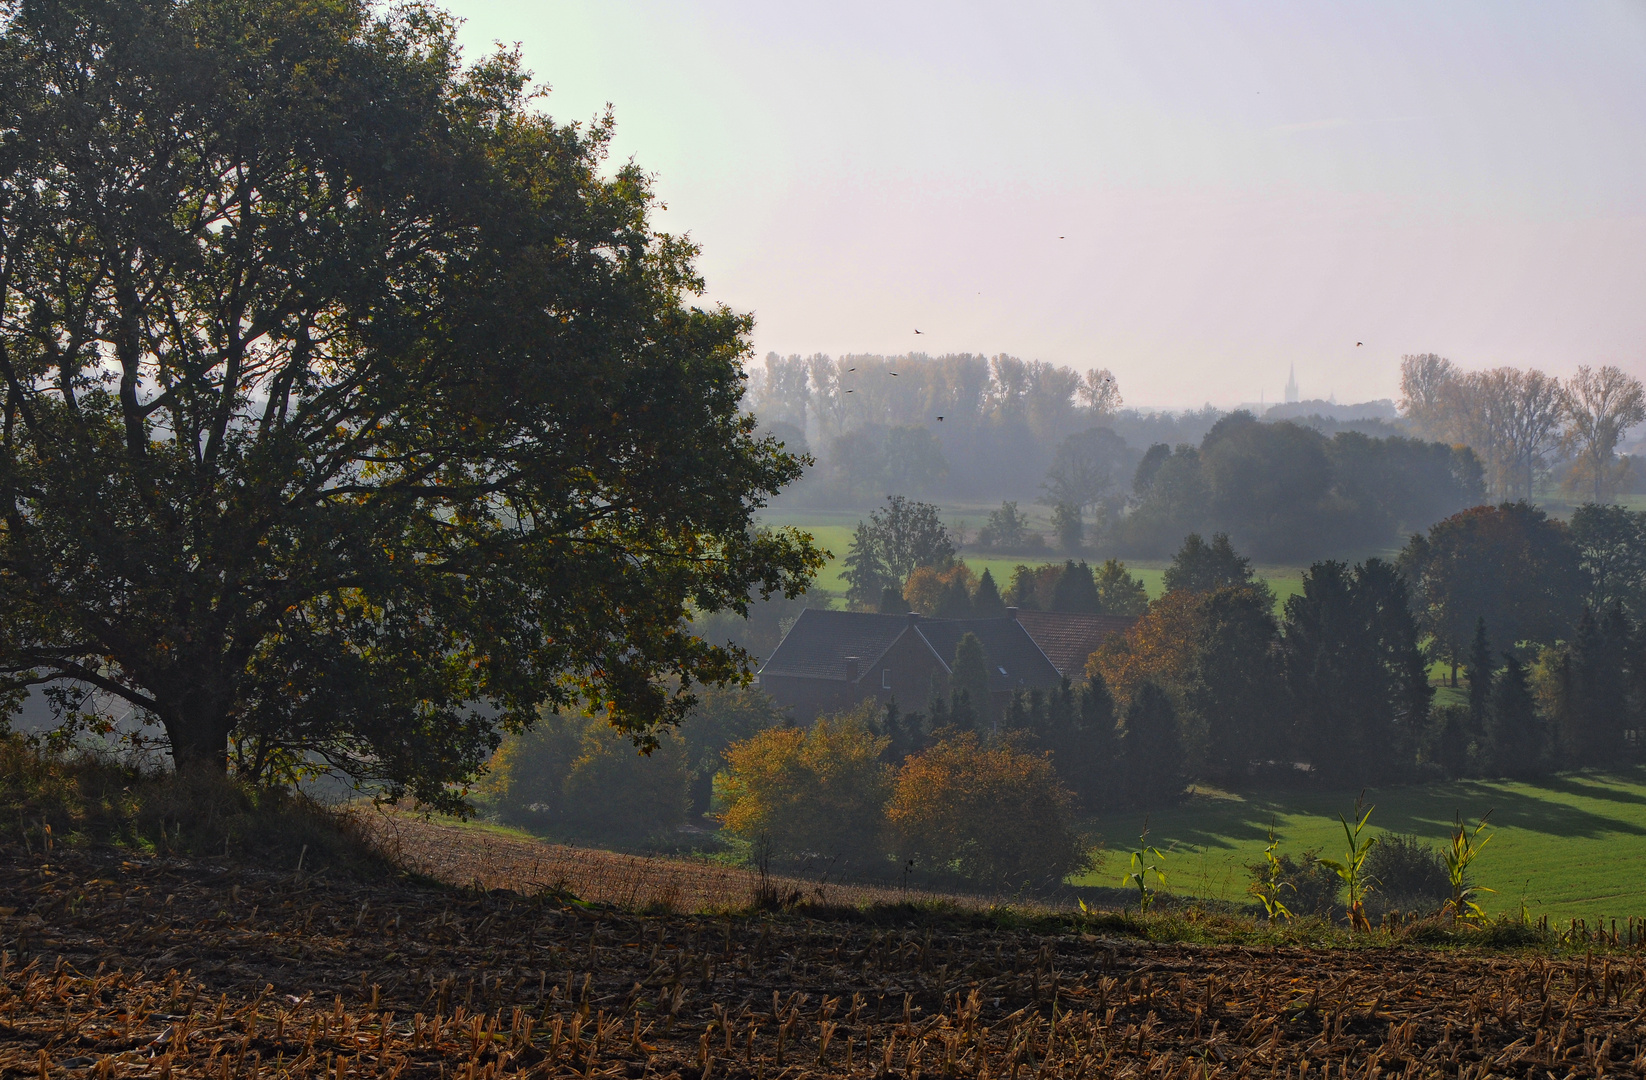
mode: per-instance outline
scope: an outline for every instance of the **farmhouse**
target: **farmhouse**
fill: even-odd
[[[1007,609],[1007,615],[992,618],[942,619],[911,615],[808,609],[804,610],[759,671],[759,686],[802,721],[851,707],[870,697],[883,704],[895,698],[905,709],[922,709],[933,693],[945,691],[959,641],[968,632],[982,643],[990,690],[989,712],[998,718],[1016,690],[1054,688],[1063,677],[1079,678],[1087,657],[1108,634],[1124,629],[1133,620],[1114,617]]]

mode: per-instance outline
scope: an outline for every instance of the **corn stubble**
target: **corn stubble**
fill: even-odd
[[[20,843],[0,850],[0,895],[12,912],[0,918],[0,1072],[9,1077],[186,1080],[483,1080],[564,1076],[724,1078],[873,1077],[1340,1077],[1642,1075],[1646,965],[1630,952],[1563,960],[1388,948],[1341,950],[1154,945],[1075,932],[1039,933],[960,914],[943,919],[895,911],[827,917],[652,914],[582,905],[550,892],[534,897],[407,883],[368,885],[284,872],[73,851],[26,853]]]

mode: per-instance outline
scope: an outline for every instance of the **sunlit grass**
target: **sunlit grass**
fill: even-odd
[[[1376,806],[1370,824],[1380,831],[1412,834],[1441,847],[1456,816],[1472,821],[1491,810],[1494,839],[1473,868],[1479,883],[1498,891],[1482,904],[1491,912],[1518,912],[1523,902],[1532,914],[1593,919],[1646,914],[1646,769],[1619,774],[1571,773],[1536,783],[1473,781],[1368,790],[1367,802]],[[1151,840],[1168,851],[1169,892],[1241,900],[1250,878],[1247,866],[1261,862],[1271,821],[1282,844],[1281,851],[1295,855],[1311,848],[1335,858],[1343,838],[1337,814],[1351,812],[1357,792],[1277,791],[1236,793],[1202,790],[1177,806],[1097,815],[1089,825],[1115,851],[1139,833],[1147,816]],[[1076,883],[1115,886],[1124,871],[1121,856],[1111,854],[1108,865]]]

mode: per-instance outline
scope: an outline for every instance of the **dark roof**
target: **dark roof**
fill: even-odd
[[[859,673],[866,671],[911,625],[908,615],[825,610],[806,608],[800,615],[760,670],[761,675],[779,675],[841,680],[846,680],[846,657],[859,657]]]
[[[951,666],[960,640],[967,631],[976,635],[982,645],[989,670],[991,690],[1002,691],[1022,686],[1043,687],[1057,684],[1060,673],[1019,623],[1008,617],[956,620],[809,609],[804,610],[762,668],[760,674],[846,680],[846,657],[859,657],[860,679],[904,632],[912,630],[923,638],[944,667]]]
[[[1015,613],[1018,621],[1060,674],[1073,679],[1079,678],[1084,672],[1087,659],[1111,634],[1126,632],[1136,621],[1136,617],[1128,616],[1020,610]]]

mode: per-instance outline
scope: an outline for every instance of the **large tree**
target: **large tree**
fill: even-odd
[[[1567,526],[1525,502],[1471,508],[1437,523],[1427,533],[1414,536],[1400,555],[1399,567],[1414,591],[1413,609],[1423,630],[1432,636],[1434,651],[1455,666],[1462,661],[1481,618],[1495,643],[1509,651],[1524,642],[1551,643],[1565,635],[1582,608],[1583,578]]]
[[[1568,426],[1565,437],[1566,445],[1576,458],[1570,479],[1597,503],[1611,494],[1622,474],[1614,454],[1616,446],[1627,430],[1646,421],[1646,390],[1641,381],[1608,364],[1596,370],[1582,365],[1564,389],[1562,405]]]
[[[722,308],[696,308],[692,245],[652,228],[649,177],[635,166],[604,167],[610,124],[560,126],[536,111],[527,75],[507,52],[463,68],[447,17],[424,6],[378,8],[353,0],[24,0],[7,4],[0,59],[0,391],[0,666],[12,686],[68,680],[123,698],[163,728],[177,766],[223,769],[228,756],[259,777],[314,757],[438,801],[491,752],[497,728],[528,724],[539,706],[594,705],[641,741],[689,707],[692,683],[738,678],[746,658],[693,636],[685,616],[804,588],[820,560],[806,537],[756,528],[752,513],[801,469],[739,409],[749,320]]]

